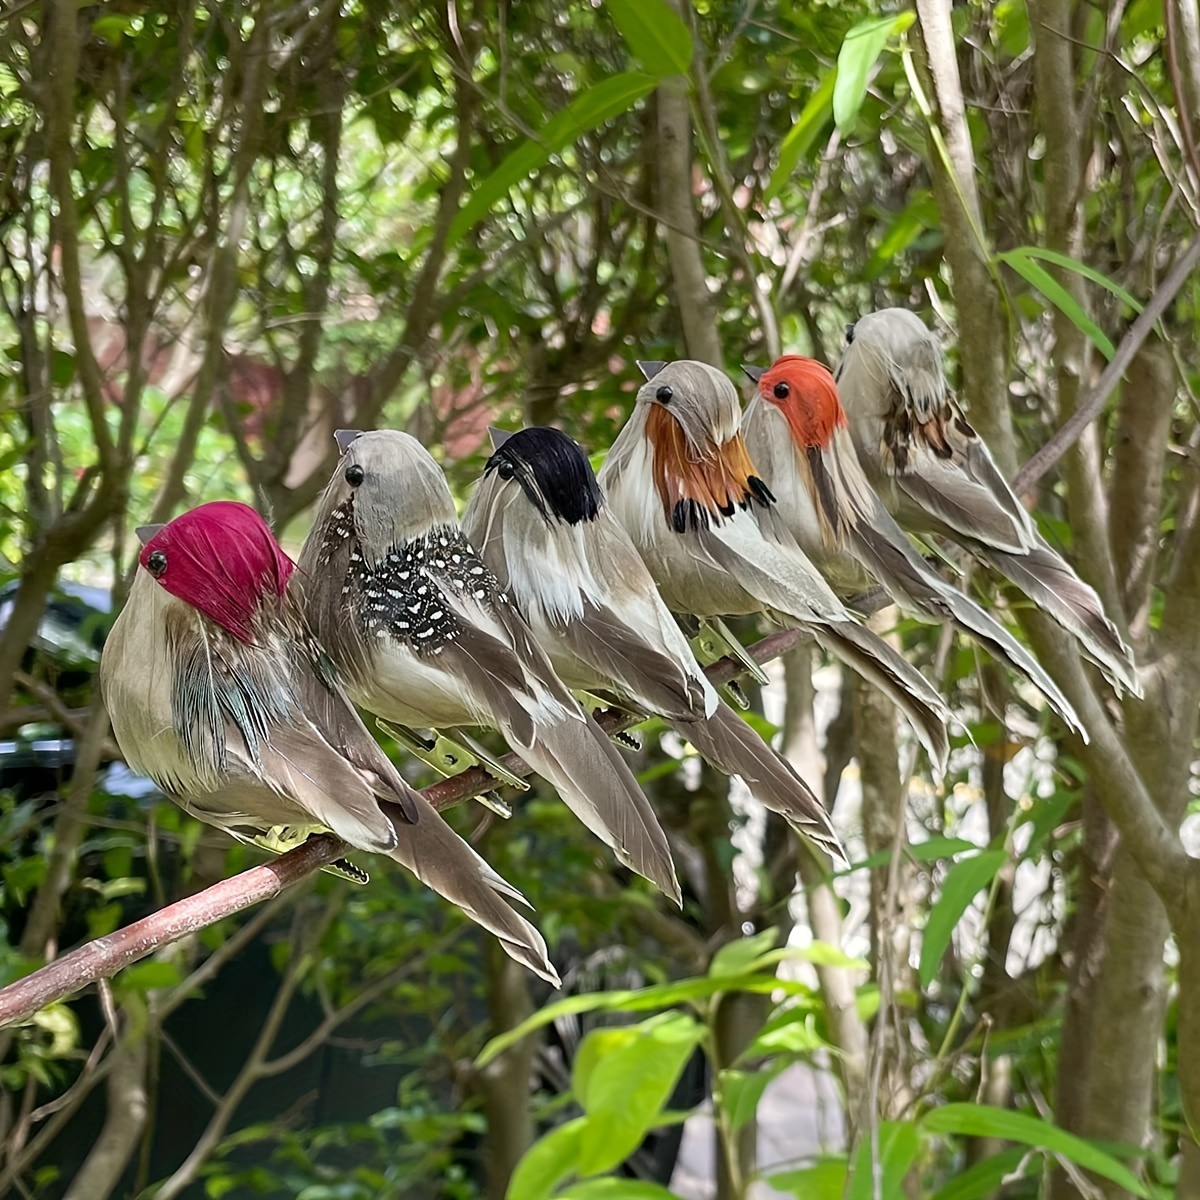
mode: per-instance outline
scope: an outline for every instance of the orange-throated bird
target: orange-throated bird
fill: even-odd
[[[746,446],[753,459],[770,479],[779,517],[829,582],[843,594],[863,592],[877,580],[901,607],[953,625],[974,637],[996,657],[1026,675],[1072,728],[1084,733],[1074,709],[1028,650],[976,603],[944,581],[920,555],[887,510],[860,465],[833,375],[824,365],[810,358],[787,354],[766,369],[744,367],[757,386],[743,418]]]
[[[647,379],[638,392],[634,411],[611,448],[599,477],[615,515],[629,533],[672,611],[703,617],[764,612],[778,620],[804,627],[826,648],[884,691],[910,720],[938,772],[943,771],[948,752],[947,705],[923,676],[892,648],[854,619],[775,514],[775,497],[748,454],[740,430],[741,409],[735,387],[723,373],[701,362],[686,361],[640,364]]]

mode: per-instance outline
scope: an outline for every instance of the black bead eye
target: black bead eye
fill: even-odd
[[[780,381],[774,385],[773,393],[776,398],[782,400],[787,398],[790,394],[790,385],[784,381]]]
[[[361,465],[356,464],[352,464],[345,469],[344,476],[347,483],[353,487],[358,487],[364,481],[365,473]]]
[[[147,568],[153,576],[160,577],[165,571],[167,567],[167,557],[164,551],[159,550],[155,550],[148,557],[146,563]]]
[[[502,480],[511,480],[515,473],[515,468],[513,463],[506,459],[502,459],[497,463],[496,470]]]
[[[845,338],[847,345],[852,344],[854,340],[855,332],[855,323],[850,323],[845,326]]]
[[[655,394],[656,400],[665,405],[670,403],[673,397],[673,389],[668,385],[662,385],[657,390]]]

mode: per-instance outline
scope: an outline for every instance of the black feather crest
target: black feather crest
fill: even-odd
[[[603,496],[590,462],[578,444],[560,430],[550,427],[529,427],[514,434],[486,461],[485,474],[496,471],[504,478],[517,480],[530,502],[548,523],[556,519],[572,525],[596,519],[603,501]]]

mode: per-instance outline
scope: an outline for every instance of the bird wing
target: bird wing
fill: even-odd
[[[475,922],[495,935],[510,956],[556,987],[561,983],[548,955],[546,944],[535,927],[512,909],[503,897],[527,904],[522,894],[505,880],[457,834],[421,795],[414,796],[418,820],[410,825],[393,805],[385,804],[384,811],[394,819],[396,844],[390,855],[417,876],[421,882],[463,910]]]

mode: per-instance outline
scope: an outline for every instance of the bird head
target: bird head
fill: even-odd
[[[144,543],[139,556],[140,566],[167,592],[202,613],[245,644],[254,641],[254,623],[264,604],[282,599],[295,565],[278,544],[261,516],[246,504],[230,501],[216,501],[196,507],[163,526],[146,527],[138,532]]]
[[[648,378],[637,395],[637,407],[645,413],[645,435],[652,448],[654,484],[675,531],[722,521],[756,500],[765,506],[775,499],[759,477],[747,452],[740,431],[741,406],[733,383],[721,372],[704,363],[686,360],[665,364],[639,364]]]
[[[846,328],[846,348],[836,373],[842,396],[852,413],[858,414],[857,402],[860,394],[873,392],[887,396],[894,392],[899,401],[912,408],[917,421],[929,421],[947,402],[947,388],[939,344],[934,334],[916,314],[904,308],[888,308],[865,315]],[[873,400],[877,411],[882,402]]]
[[[426,534],[431,528],[457,524],[457,512],[442,470],[418,440],[408,434],[390,430],[364,432],[340,430],[335,434],[342,456],[320,502],[314,529],[329,523],[339,512],[349,518],[344,528],[345,536],[356,535],[367,560],[378,561],[394,546]]]
[[[552,427],[530,427],[505,437],[485,465],[485,478],[493,477],[505,487],[516,483],[548,524],[558,521],[573,525],[594,520],[599,512],[604,499],[590,462],[580,447],[566,434]]]
[[[763,401],[776,407],[784,417],[796,445],[802,450],[827,448],[836,429],[847,426],[847,417],[841,403],[832,373],[822,364],[813,359],[797,355],[786,355],[778,359],[767,369],[742,367],[755,383],[757,392]]]

